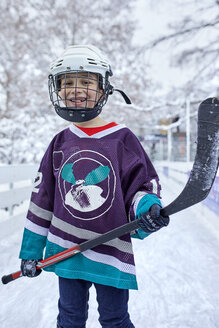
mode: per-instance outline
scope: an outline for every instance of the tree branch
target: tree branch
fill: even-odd
[[[193,27],[182,30],[179,31],[165,36],[163,36],[153,41],[147,45],[143,46],[143,50],[147,50],[155,47],[159,44],[163,42],[177,37],[180,36],[202,29],[209,27],[212,27],[218,24],[219,24],[219,18],[216,18],[218,19],[213,22],[206,23],[202,25],[194,26]],[[142,49],[141,50],[142,52]]]

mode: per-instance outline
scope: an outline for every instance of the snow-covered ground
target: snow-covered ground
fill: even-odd
[[[130,291],[129,313],[136,328],[152,327],[157,328],[214,328],[219,327],[219,217],[198,204],[190,208],[172,216],[170,225],[166,228],[149,237],[143,241],[134,240],[139,287],[139,291]],[[21,328],[25,327],[32,328],[55,328],[56,324],[58,293],[57,277],[50,273],[44,272],[36,279],[21,278],[6,285],[0,284],[0,328]],[[18,256],[22,234],[22,227],[16,232],[3,238],[0,242],[0,276],[19,270],[20,263]],[[163,197],[166,204],[172,201],[183,187],[161,176],[163,187]],[[87,327],[92,328],[100,327],[98,321],[97,304],[95,298],[95,291],[91,287],[89,316]]]

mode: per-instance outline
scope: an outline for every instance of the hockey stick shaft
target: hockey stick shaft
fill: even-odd
[[[131,222],[123,225],[99,236],[93,239],[86,241],[82,243],[57,254],[39,262],[37,266],[37,269],[41,269],[46,267],[64,260],[75,255],[75,254],[83,252],[86,250],[91,249],[97,246],[107,242],[111,240],[122,236],[138,228],[140,228],[139,227],[138,223],[140,219]],[[7,275],[3,276],[2,279],[2,284],[6,284],[23,276],[21,271],[17,271],[17,272]]]
[[[198,125],[198,134],[197,151],[193,167],[188,181],[185,187],[179,196],[170,204],[161,210],[161,215],[166,216],[172,215],[201,201],[206,198],[211,188],[218,169],[219,157],[219,104],[210,103],[206,104],[201,104],[199,108]],[[139,228],[139,218],[138,220],[133,221],[88,241],[82,243],[46,259],[39,262],[37,268],[39,269],[57,263],[85,250],[90,249],[131,232]],[[5,284],[22,276],[21,270],[16,272],[2,277],[2,282]]]
[[[62,261],[77,254],[93,248],[97,246],[105,243],[109,241],[122,236],[135,230],[139,228],[139,222],[141,219],[139,218],[134,221],[130,222],[101,235],[93,239],[84,242],[80,244],[66,250],[39,262],[36,269],[41,269],[51,265]],[[21,271],[16,272],[2,277],[2,284],[6,284],[23,276]],[[167,206],[161,210],[161,215],[169,216],[171,214],[178,212],[177,208],[175,207],[176,211],[172,211],[172,207]],[[177,201],[176,204],[177,206]],[[176,200],[172,204],[173,204]]]

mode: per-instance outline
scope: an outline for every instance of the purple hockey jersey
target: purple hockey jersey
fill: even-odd
[[[51,142],[41,162],[32,195],[26,221],[20,255],[21,259],[43,259],[43,253],[46,258],[82,242],[88,240],[124,224],[129,220],[135,220],[133,208],[138,198],[146,194],[154,194],[160,197],[160,188],[158,177],[152,164],[135,135],[129,129],[122,125],[114,126],[90,136],[77,127],[73,125],[55,136]],[[87,280],[98,283],[126,289],[137,289],[137,283],[131,238],[129,234],[111,241],[44,269],[48,271],[52,271],[61,277]]]

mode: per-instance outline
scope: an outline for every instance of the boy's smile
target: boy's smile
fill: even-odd
[[[97,74],[91,73],[82,72],[80,73],[71,73],[60,76],[60,80],[61,90],[59,91],[59,95],[62,99],[66,107],[93,108],[104,92],[99,87],[99,82]]]
[[[79,97],[75,98],[70,98],[69,100],[77,106],[79,106],[85,103],[87,99],[84,97]]]

